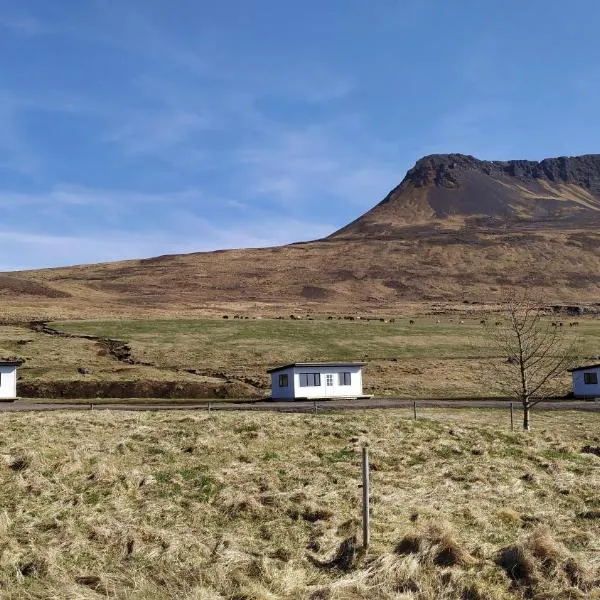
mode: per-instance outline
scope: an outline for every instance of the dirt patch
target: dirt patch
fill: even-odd
[[[304,298],[313,299],[323,299],[327,297],[329,293],[327,289],[317,286],[305,285],[302,289],[301,293]]]
[[[28,296],[39,296],[49,298],[70,298],[72,295],[64,291],[58,290],[35,281],[22,279],[7,275],[0,275],[0,295],[17,296],[25,295]]]
[[[600,457],[600,446],[596,446],[586,445],[582,448],[581,453],[591,454]]]
[[[166,399],[195,398],[257,398],[256,389],[248,385],[238,382],[226,382],[217,386],[203,382],[159,381],[141,380],[137,381],[63,381],[41,382],[25,382],[19,384],[19,395],[28,398],[86,399],[101,398],[162,398]]]

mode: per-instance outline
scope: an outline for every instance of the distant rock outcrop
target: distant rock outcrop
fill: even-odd
[[[408,172],[402,183],[410,182],[417,187],[433,184],[437,186],[453,188],[459,185],[461,174],[469,170],[478,171],[492,178],[510,177],[528,183],[538,180],[545,180],[549,182],[573,184],[600,194],[600,154],[571,157],[548,158],[538,162],[525,160],[495,161],[483,161],[469,155],[455,154],[439,154],[424,157],[417,162],[414,168]]]

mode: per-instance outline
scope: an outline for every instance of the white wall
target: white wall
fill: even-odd
[[[12,399],[16,397],[16,367],[0,366],[0,399]]]
[[[600,368],[590,369],[580,370],[572,372],[573,393],[577,397],[600,397]],[[584,373],[596,373],[597,375],[598,384],[584,384]]]
[[[353,366],[341,366],[337,367],[294,367],[294,397],[299,398],[354,397],[363,395],[362,386],[362,372],[361,367]],[[300,373],[320,373],[321,387],[312,386],[304,387],[300,387]],[[339,386],[339,372],[351,372],[351,386]],[[326,374],[333,374],[333,386],[326,386]]]

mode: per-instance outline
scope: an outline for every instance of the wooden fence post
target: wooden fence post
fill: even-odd
[[[368,446],[366,443],[362,448],[362,523],[363,545],[364,550],[368,548],[370,541],[370,525],[369,502],[369,487],[370,483],[369,478],[369,451]]]
[[[514,429],[514,415],[513,402],[510,402],[510,423],[511,431],[515,430]]]
[[[211,402],[208,402],[208,411],[210,414],[211,410]]]
[[[313,401],[313,410],[314,414],[316,414],[318,413],[318,409],[317,402],[315,401]]]
[[[417,420],[417,416],[416,401],[413,401],[413,414],[414,420]]]

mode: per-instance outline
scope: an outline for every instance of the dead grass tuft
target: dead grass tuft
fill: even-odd
[[[583,511],[577,514],[577,517],[583,519],[588,519],[592,520],[596,519],[600,519],[600,510],[591,510],[587,511]]]
[[[527,547],[530,552],[540,563],[545,572],[549,572],[554,569],[563,558],[567,555],[567,551],[554,540],[551,533],[547,527],[540,527],[532,532],[527,541]]]
[[[27,558],[19,562],[17,566],[17,571],[21,577],[42,577],[46,575],[48,571],[48,565],[46,560],[41,557],[36,557],[32,558]]]
[[[430,562],[441,567],[467,566],[473,560],[470,554],[455,540],[454,535],[449,526],[430,525],[419,533],[407,533],[394,548],[394,552],[399,555],[407,555],[412,554],[419,555],[419,560],[423,562]]]
[[[87,587],[100,594],[106,594],[106,591],[99,576],[91,575],[81,576],[76,578],[75,582],[79,585]]]
[[[511,580],[518,586],[522,588],[527,596],[541,598],[550,589],[554,590],[557,599],[564,592],[568,597],[579,597],[577,593],[589,590],[592,585],[587,571],[563,545],[556,541],[547,527],[539,527],[520,543],[506,547],[500,550],[496,559],[497,564],[502,567]],[[569,588],[577,588],[571,590],[572,596],[568,595]]]
[[[333,569],[338,569],[342,571],[349,571],[354,567],[358,556],[357,542],[357,538],[355,535],[344,540],[339,546],[335,554],[331,559],[322,561],[317,559],[311,555],[307,555],[310,561],[320,568]]]
[[[590,454],[600,457],[600,446],[597,446],[585,445],[580,452]]]
[[[472,561],[471,557],[467,551],[463,548],[450,536],[446,535],[438,542],[436,551],[433,560],[436,565],[446,567],[451,567],[459,565],[463,566]]]
[[[332,511],[322,508],[311,506],[305,506],[301,514],[303,520],[310,523],[314,523],[323,520],[327,520],[332,519],[333,515]]]
[[[495,600],[484,590],[482,590],[480,584],[469,584],[462,590],[460,596],[460,600]]]
[[[497,564],[504,569],[509,578],[517,583],[529,586],[534,583],[535,571],[535,564],[531,557],[526,551],[524,547],[519,545],[511,545],[500,550],[496,560]]]
[[[19,456],[10,460],[8,466],[12,471],[19,472],[23,471],[29,467],[31,462],[29,457],[25,456]]]
[[[396,546],[394,550],[395,553],[401,555],[412,554],[416,554],[420,552],[422,539],[420,535],[413,533],[409,533],[404,536]]]

